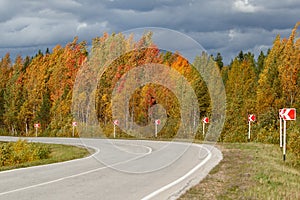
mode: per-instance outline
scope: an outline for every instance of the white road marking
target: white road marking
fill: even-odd
[[[90,146],[85,146],[83,147],[87,147],[95,150],[96,151],[92,154],[86,157],[82,158],[75,159],[61,162],[48,164],[34,166],[21,168],[13,169],[4,171],[0,171],[0,174],[9,173],[13,173],[11,172],[26,170],[30,169],[41,168],[46,166],[50,166],[61,165],[66,163],[77,162],[75,161],[80,161],[84,160],[89,159],[99,154],[100,153],[100,149]],[[80,144],[70,144],[71,146],[78,145]]]
[[[185,179],[192,174],[206,163],[210,159],[212,155],[210,150],[205,147],[198,145],[197,145],[206,150],[208,154],[206,158],[187,173],[181,177],[174,181],[164,186],[157,190],[142,198],[142,200],[148,200],[152,198],[162,192],[165,191],[170,188],[179,183]]]
[[[16,189],[0,193],[0,197],[1,196],[25,190],[42,186],[54,183],[68,179],[77,177],[91,173],[105,169],[110,168],[111,168],[114,166],[126,163],[142,157],[152,153],[152,148],[147,146],[141,145],[140,146],[146,147],[149,151],[146,153],[140,156],[127,160],[123,161],[110,165],[109,165],[91,170],[77,174],[72,175],[64,177],[50,181],[45,182],[29,186]],[[97,149],[96,153],[88,157],[94,156],[94,155],[99,153],[100,151],[101,150],[95,147],[89,146],[91,148]],[[20,168],[22,169],[17,169],[19,170],[23,170],[27,168]],[[35,166],[38,167],[43,167],[41,166]],[[60,163],[55,163],[58,164]],[[53,164],[48,164],[51,165]],[[42,165],[45,166],[47,165]],[[71,143],[70,145],[72,145]],[[135,146],[137,146],[136,144]],[[31,168],[33,168],[32,166]],[[12,169],[11,171],[13,171]],[[5,170],[4,172],[6,172]],[[8,170],[7,172],[9,172]]]

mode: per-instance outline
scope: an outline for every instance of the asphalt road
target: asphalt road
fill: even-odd
[[[0,199],[10,200],[21,199],[39,200],[58,199],[114,199],[176,199],[189,188],[196,184],[207,175],[210,170],[222,160],[222,153],[217,149],[210,145],[202,145],[173,142],[167,142],[136,140],[123,140],[59,138],[26,138],[27,140],[37,142],[56,143],[78,145],[85,146],[94,149],[94,153],[90,156],[85,158],[59,163],[13,170],[0,172]],[[7,137],[0,137],[0,141],[9,141],[16,140],[19,138]]]

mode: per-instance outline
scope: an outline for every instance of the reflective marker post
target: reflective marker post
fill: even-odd
[[[114,123],[114,128],[113,135],[114,139],[116,136],[116,125]]]
[[[205,134],[205,124],[209,123],[209,118],[208,117],[204,117],[202,120],[203,126],[203,137]]]
[[[119,125],[119,121],[118,120],[114,120],[113,122],[114,128],[113,133],[113,137],[116,138],[116,126]]]
[[[251,122],[255,122],[256,120],[256,116],[253,114],[249,114],[248,117],[248,127],[249,125],[248,132],[248,142],[250,142],[250,137],[251,139],[250,135],[251,137]]]
[[[77,122],[72,122],[72,137],[76,136],[75,135],[75,127],[77,126]]]
[[[35,130],[36,128],[35,135],[37,138],[38,136],[38,129],[40,126],[40,124],[38,123],[36,124],[34,124]]]
[[[283,161],[287,160],[286,159],[286,120],[284,120],[283,127]]]
[[[279,112],[280,120],[283,120],[283,161],[287,160],[286,159],[286,121],[289,120],[289,121],[292,120],[296,120],[296,109],[294,108],[282,108],[284,109],[280,109]],[[282,131],[281,129],[280,131]],[[282,125],[282,122],[281,123]]]
[[[251,123],[249,119],[248,124],[248,143],[250,141],[251,129]]]
[[[158,126],[160,123],[160,119],[156,119],[155,122],[155,137],[157,137],[158,127]]]
[[[282,119],[280,116],[280,147],[282,148],[283,147],[282,134]]]
[[[283,146],[283,135],[282,131],[283,127],[282,128],[283,124],[282,123],[283,119],[283,115],[285,111],[285,109],[279,109],[279,118],[280,122],[279,120],[280,124],[280,142],[279,140],[281,149]]]

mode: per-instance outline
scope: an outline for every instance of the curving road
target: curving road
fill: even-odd
[[[0,172],[0,199],[10,200],[21,199],[41,199],[45,200],[60,199],[132,199],[176,199],[189,188],[196,184],[207,175],[210,170],[219,163],[222,158],[222,153],[217,149],[210,145],[204,145],[173,142],[165,142],[137,140],[116,140],[100,139],[66,138],[25,138],[29,141],[35,142],[54,143],[77,145],[85,146],[94,149],[93,155],[85,158],[59,163],[13,170]],[[18,139],[14,137],[0,137],[0,141],[14,141]]]

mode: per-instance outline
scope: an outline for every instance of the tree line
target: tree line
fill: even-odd
[[[209,116],[211,112],[211,101],[208,89],[203,78],[196,73],[195,67],[205,60],[212,59],[222,77],[226,92],[226,119],[219,141],[230,142],[247,142],[247,114],[256,114],[257,121],[252,128],[252,136],[251,140],[266,143],[279,143],[279,126],[278,113],[281,108],[293,107],[299,110],[300,90],[299,86],[300,78],[300,39],[296,37],[299,24],[298,22],[288,38],[281,38],[279,34],[274,40],[273,46],[266,53],[261,52],[256,59],[254,54],[250,52],[245,53],[241,51],[226,67],[223,63],[221,54],[208,56],[203,54],[196,58],[192,64],[178,53],[161,51],[152,41],[152,33],[146,33],[136,42],[133,36],[126,37],[121,33],[110,35],[106,33],[93,39],[90,54],[86,41],[81,42],[75,37],[73,41],[63,47],[58,45],[50,51],[43,53],[39,51],[35,56],[22,58],[18,55],[13,63],[8,52],[0,61],[0,133],[18,136],[34,136],[34,123],[41,123],[39,135],[44,136],[72,136],[72,122],[75,118],[79,118],[81,123],[99,125],[106,136],[111,137],[113,125],[111,98],[112,92],[117,86],[120,91],[123,86],[119,81],[122,76],[134,68],[149,63],[161,64],[175,70],[187,79],[193,88],[197,96],[199,112],[201,116]],[[130,126],[131,121],[145,127],[153,118],[149,109],[157,104],[161,104],[165,107],[168,120],[166,125],[160,133],[160,137],[173,137],[180,124],[180,113],[178,97],[166,87],[149,83],[138,88],[128,99],[128,115],[124,116],[124,120]],[[300,135],[299,120],[288,122],[288,146],[294,153],[300,157]],[[190,113],[189,118],[191,123],[184,125],[186,129],[193,128],[194,113]],[[85,84],[73,90],[77,77]],[[196,138],[203,139],[202,132],[200,126]],[[128,137],[130,136],[118,129],[121,137]],[[99,77],[100,66],[105,66],[105,70],[101,72],[101,77]],[[183,88],[177,88],[185,95]],[[91,114],[94,109],[94,118]],[[95,88],[89,87],[96,84]],[[170,78],[167,72],[165,76]],[[94,101],[94,105],[89,104]]]

